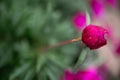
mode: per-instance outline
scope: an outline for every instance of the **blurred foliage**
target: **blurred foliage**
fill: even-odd
[[[85,10],[87,6],[85,6],[85,0],[0,0],[0,80],[58,80],[61,76],[65,68],[70,68],[74,63],[74,57],[76,57],[76,55],[80,55],[78,53],[77,45],[76,44],[72,44],[66,45],[65,46],[54,49],[52,49],[47,52],[41,52],[40,49],[41,47],[54,44],[60,41],[62,41],[73,38],[79,35],[75,32],[74,28],[71,23],[71,17],[74,13],[76,11],[81,10]]]

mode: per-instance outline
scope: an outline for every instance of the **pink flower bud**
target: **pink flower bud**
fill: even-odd
[[[91,49],[96,49],[101,47],[105,45],[106,45],[107,42],[105,38],[104,37],[105,34],[109,32],[105,29],[99,26],[93,25],[89,25],[83,30],[82,35],[82,40],[86,45],[87,46]]]

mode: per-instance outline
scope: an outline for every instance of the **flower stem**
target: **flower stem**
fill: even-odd
[[[80,41],[81,39],[81,37],[77,37],[77,38],[72,39],[61,42],[57,43],[53,45],[47,46],[39,49],[42,51],[45,51],[49,49],[58,47],[68,44]]]

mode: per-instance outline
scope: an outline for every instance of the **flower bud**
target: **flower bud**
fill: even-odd
[[[99,26],[93,25],[89,24],[91,25],[89,25],[83,30],[82,35],[82,40],[86,45],[88,47],[91,49],[96,49],[101,47],[105,45],[106,45],[107,41],[106,41],[105,37],[104,37],[107,32],[107,30]]]

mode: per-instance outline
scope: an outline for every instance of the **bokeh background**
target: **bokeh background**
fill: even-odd
[[[117,54],[116,53],[112,51],[118,43],[120,39],[120,31],[119,33],[120,27],[120,9],[119,7],[120,1],[118,0],[117,5],[118,8],[114,8],[110,7],[105,4],[107,6],[104,16],[106,17],[98,18],[91,18],[91,23],[95,24],[102,25],[107,22],[108,24],[112,26],[112,34],[118,39],[115,43],[113,38],[107,45],[97,50],[92,50],[94,51],[84,49],[84,45],[82,42],[78,42],[50,49],[44,52],[40,49],[48,45],[53,45],[59,42],[71,39],[80,36],[82,31],[81,30],[77,30],[72,21],[73,18],[75,13],[79,11],[82,12],[89,13],[89,15],[93,17],[90,6],[90,0],[0,0],[0,80],[62,80],[62,79],[64,75],[64,70],[67,69],[74,69],[74,65],[77,63],[79,69],[81,69],[89,66],[90,65],[100,65],[101,63],[105,64],[110,76],[108,80],[120,80],[120,54],[115,55]],[[88,53],[86,58],[84,54],[83,55],[79,55],[82,53]],[[105,62],[101,61],[101,57],[105,60]]]

